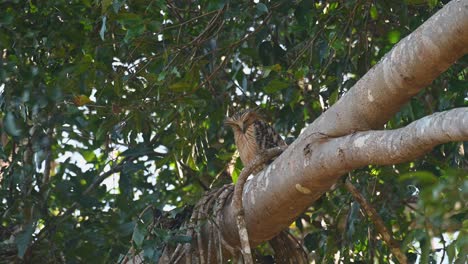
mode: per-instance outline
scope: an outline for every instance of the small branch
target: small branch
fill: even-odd
[[[44,173],[41,186],[40,185],[41,189],[44,189],[48,184],[50,180],[51,165],[53,161],[52,160],[52,151],[51,147],[53,138],[53,127],[48,128],[47,136],[48,142],[45,150],[46,154],[45,162]]]
[[[178,24],[175,24],[168,26],[162,28],[162,31],[175,28],[181,27],[191,22],[204,17],[207,16],[211,15],[218,12],[220,10],[215,10],[208,12],[192,18]]]
[[[234,191],[234,195],[232,200],[232,204],[234,208],[236,217],[236,222],[238,227],[239,237],[241,244],[241,249],[245,264],[253,264],[252,252],[250,247],[248,233],[245,222],[243,204],[242,199],[243,189],[248,177],[259,167],[264,165],[268,161],[282,153],[287,146],[283,146],[281,147],[277,147],[266,150],[259,155],[257,155],[253,161],[243,169],[241,173],[238,178]]]
[[[390,232],[386,227],[382,219],[374,208],[357,189],[347,178],[344,185],[344,187],[351,193],[353,197],[361,206],[367,215],[371,220],[384,241],[388,246],[393,254],[401,264],[406,264],[407,260],[406,256],[400,249],[399,243],[395,240],[393,238]]]

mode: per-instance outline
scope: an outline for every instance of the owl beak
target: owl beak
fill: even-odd
[[[243,122],[240,126],[240,128],[243,134],[245,134],[248,126],[246,126]]]

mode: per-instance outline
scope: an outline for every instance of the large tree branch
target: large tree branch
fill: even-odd
[[[468,53],[468,0],[454,0],[449,3],[408,36],[402,40],[389,52],[344,95],[341,99],[322,115],[310,126],[304,132],[301,136],[305,137],[318,131],[330,135],[338,136],[348,134],[352,132],[380,128],[413,96],[428,85],[458,59]]]
[[[350,91],[306,129],[292,145],[266,169],[246,184],[243,197],[246,222],[252,245],[269,239],[286,227],[300,214],[330,188],[339,177],[357,166],[356,164],[340,164],[339,146],[350,148],[364,139],[358,133],[342,138],[337,137],[360,131],[378,128],[388,121],[408,100],[445,70],[459,58],[468,52],[468,0],[451,2],[410,35],[404,39],[356,84]],[[222,228],[224,237],[233,245],[239,244],[233,207],[229,205],[224,208]],[[429,131],[430,123],[415,125],[416,131],[428,133],[428,142],[439,144],[447,141],[436,141],[442,139],[435,136],[440,128],[443,133],[446,125]],[[412,148],[413,144],[421,145],[415,135],[415,141],[409,141],[399,156],[414,157],[421,155],[431,149],[425,147],[418,151],[401,154],[407,149]],[[459,128],[466,127],[466,108],[457,114],[443,114],[451,116],[462,115],[462,119],[453,120],[451,124]],[[367,158],[367,163],[362,161],[358,167],[375,162],[379,157],[365,155],[365,151],[361,151],[363,159]],[[398,144],[398,136],[388,140],[387,150],[393,150],[389,146]],[[380,133],[400,133],[395,131],[387,132],[366,132],[374,137]],[[462,140],[463,137],[456,137],[455,131],[449,141]],[[385,148],[384,143],[375,141],[375,147]],[[341,140],[348,141],[348,145],[338,145]],[[406,160],[402,158],[394,163]],[[412,129],[408,126],[406,132]],[[337,144],[333,149],[331,144]]]
[[[468,108],[460,108],[427,116],[410,124],[403,128],[387,131],[367,131],[336,138],[331,138],[321,134],[317,134],[305,140],[303,149],[289,157],[279,156],[288,163],[275,162],[251,181],[246,183],[244,195],[244,205],[246,221],[249,228],[249,233],[256,234],[263,227],[275,228],[286,217],[291,221],[296,217],[295,213],[303,212],[297,208],[308,205],[307,201],[313,201],[326,191],[345,173],[369,164],[380,165],[394,164],[412,160],[428,152],[434,147],[443,143],[468,140]],[[254,218],[263,212],[262,219],[268,219],[268,221],[259,221]],[[295,175],[290,172],[301,170],[303,175]],[[285,221],[281,228],[285,227],[291,222]],[[232,219],[229,214],[225,219]],[[260,205],[262,210],[258,212]],[[255,239],[254,235],[249,236]],[[277,213],[280,217],[275,217]],[[253,223],[253,227],[248,225]],[[285,209],[288,213],[284,214]],[[256,241],[260,242],[263,238]]]
[[[326,171],[333,172],[335,169],[348,171],[352,169],[356,169],[369,164],[378,165],[388,165],[410,161],[428,152],[434,147],[440,144],[456,141],[468,141],[468,107],[455,109],[427,116],[410,124],[406,127],[394,130],[384,131],[372,131],[360,132],[350,135],[338,138],[332,139],[325,143],[319,144],[312,144],[306,147],[311,148],[309,160],[316,160],[321,163],[325,164]],[[331,160],[338,161],[333,163],[327,162]]]

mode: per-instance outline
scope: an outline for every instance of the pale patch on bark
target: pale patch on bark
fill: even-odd
[[[434,54],[436,54],[432,56],[439,57],[440,57],[440,50],[438,46],[432,40],[432,39],[426,36],[422,35],[421,38],[423,44],[429,53]],[[424,58],[420,57],[421,60],[424,60]]]
[[[425,134],[425,130],[428,128],[430,128],[431,124],[431,120],[428,118],[423,118],[419,121],[421,122],[420,128],[421,130],[421,134]]]
[[[306,194],[310,194],[311,192],[311,190],[307,188],[302,186],[303,185],[297,184],[295,186],[296,190],[297,190],[301,193]]]
[[[393,76],[393,69],[392,60],[387,57],[386,56],[383,62],[382,61],[383,67],[383,75],[385,84],[388,88],[389,89],[393,90],[397,90],[398,86],[394,84],[395,79]],[[393,54],[394,50],[391,50],[392,54]]]
[[[261,189],[264,191],[268,189],[269,185],[269,179],[270,178],[266,177],[264,187]]]
[[[250,194],[250,200],[251,204],[255,204],[255,192],[252,192],[251,196]]]
[[[374,98],[371,93],[371,91],[369,88],[368,93],[368,100],[371,102],[375,101],[374,100]]]
[[[252,185],[250,180],[248,180],[245,187],[244,188],[243,192],[249,193],[247,192],[249,192]]]
[[[264,174],[265,176],[264,187],[261,189],[265,191],[266,190],[269,188],[269,177],[266,175],[270,175],[272,168],[271,166],[268,166],[265,173]]]
[[[248,237],[247,229],[243,230],[245,229],[241,230],[240,229],[241,237]],[[244,253],[249,254],[251,254],[251,250],[250,247],[245,248],[243,249]]]
[[[371,135],[365,135],[363,136],[362,136],[358,138],[354,141],[354,146],[358,148],[362,148],[365,144],[367,140],[370,136]]]

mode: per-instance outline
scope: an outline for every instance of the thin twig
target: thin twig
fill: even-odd
[[[237,225],[238,227],[239,237],[241,244],[241,249],[244,261],[245,264],[254,264],[253,260],[248,234],[244,217],[244,211],[242,197],[244,186],[250,174],[254,171],[259,167],[264,165],[268,161],[282,153],[287,146],[282,146],[265,150],[261,154],[257,155],[251,163],[244,168],[238,178],[234,191],[234,195],[232,200],[232,204],[235,212]]]
[[[373,223],[392,253],[397,259],[401,264],[406,264],[407,260],[406,255],[401,251],[398,241],[394,240],[390,232],[385,225],[382,219],[378,214],[374,207],[370,204],[354,185],[347,178],[344,185],[349,192],[350,192],[353,197],[360,205],[363,209],[366,214],[370,219]]]

